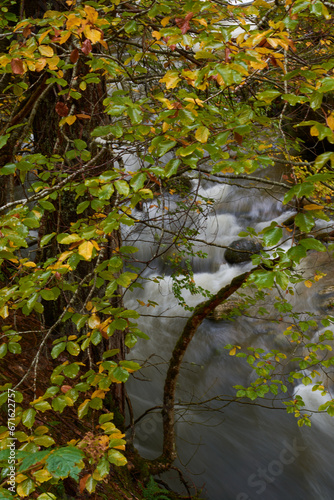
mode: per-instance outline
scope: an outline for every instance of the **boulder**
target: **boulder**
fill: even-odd
[[[224,256],[226,261],[231,264],[238,264],[244,262],[251,261],[251,255],[258,253],[263,249],[262,244],[257,241],[253,239],[247,238],[241,238],[243,239],[233,241],[225,252]]]

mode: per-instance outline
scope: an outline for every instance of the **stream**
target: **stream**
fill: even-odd
[[[311,419],[313,427],[298,427],[295,417],[283,409],[261,408],[246,398],[243,403],[227,402],[235,394],[234,385],[248,386],[256,376],[245,360],[231,356],[224,346],[229,343],[243,346],[255,345],[266,350],[275,348],[292,356],[292,348],[283,333],[286,317],[275,323],[268,319],[279,319],[273,304],[275,293],[268,294],[263,304],[258,304],[230,321],[204,320],[187,351],[179,379],[177,395],[177,463],[190,485],[194,483],[201,491],[201,498],[212,500],[333,500],[334,478],[332,471],[332,455],[334,420],[326,414],[314,414]],[[161,405],[164,379],[172,349],[190,313],[183,309],[173,295],[170,269],[165,259],[155,259],[143,275],[152,281],[147,281],[143,290],[138,289],[127,297],[126,305],[143,313],[139,327],[150,336],[150,341],[140,340],[129,356],[144,365],[142,370],[126,384],[136,419],[150,408]],[[197,225],[201,232],[197,237],[219,245],[228,245],[238,238],[238,234],[249,226],[259,231],[273,220],[282,223],[296,212],[281,205],[282,193],[278,190],[260,190],[206,182],[201,185],[200,194],[213,200],[211,212],[205,217],[198,216]],[[317,316],[330,313],[326,304],[330,292],[332,259],[329,253],[310,252],[298,270],[306,277],[313,276],[315,269],[328,274],[310,289],[302,283],[297,285],[291,300],[297,312],[310,311]],[[250,262],[230,266],[224,259],[224,249],[197,243],[195,248],[208,254],[206,259],[195,257],[193,263],[196,284],[213,292],[230,283],[233,278],[251,268]],[[142,418],[136,426],[136,445],[142,455],[148,458],[160,456],[162,443],[162,426],[160,410],[156,409]],[[143,226],[141,231],[127,234],[127,241],[139,248],[137,259],[147,259],[157,248],[156,236]],[[298,393],[303,396],[307,409],[314,409],[326,400],[317,392],[312,392],[312,386],[304,387],[287,383],[289,399]],[[138,215],[141,219],[158,214],[160,209],[147,204]],[[188,305],[195,305],[204,299],[199,295],[191,295],[187,290],[183,295]],[[186,494],[177,474],[173,472],[168,480],[173,487]],[[266,401],[257,400],[261,404],[283,408],[268,392]],[[257,314],[258,305],[264,305],[269,312],[268,317]],[[154,307],[140,306],[138,300],[146,304],[151,301],[159,304]],[[154,276],[164,276],[156,284],[153,280]],[[171,207],[175,202],[172,196],[169,200]],[[281,172],[276,172],[276,178],[280,179]],[[330,225],[321,221],[323,226]]]

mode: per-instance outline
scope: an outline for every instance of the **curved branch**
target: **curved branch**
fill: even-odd
[[[176,386],[182,361],[188,347],[198,328],[205,318],[220,304],[226,300],[237,290],[242,286],[250,275],[256,268],[253,269],[234,278],[231,283],[222,288],[211,298],[202,302],[196,306],[192,315],[188,320],[175,346],[170,360],[165,382],[164,389],[162,417],[163,415],[163,450],[162,455],[150,464],[151,473],[155,474],[171,467],[172,464],[176,457],[175,428],[175,396]]]

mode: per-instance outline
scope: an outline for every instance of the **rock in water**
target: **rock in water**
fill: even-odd
[[[244,238],[242,239],[233,241],[229,246],[229,248],[225,252],[224,256],[226,261],[231,264],[237,264],[251,260],[251,255],[258,253],[263,249],[261,243],[249,238]]]

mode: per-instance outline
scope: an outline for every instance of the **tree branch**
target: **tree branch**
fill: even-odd
[[[151,473],[157,473],[168,469],[176,458],[175,427],[175,396],[176,386],[180,370],[181,364],[187,349],[198,328],[205,318],[220,304],[226,300],[237,290],[243,285],[254,269],[235,277],[229,284],[222,288],[211,298],[197,305],[192,315],[188,320],[175,346],[170,360],[164,387],[163,406],[162,412],[163,420],[163,450],[162,455],[150,464]]]

